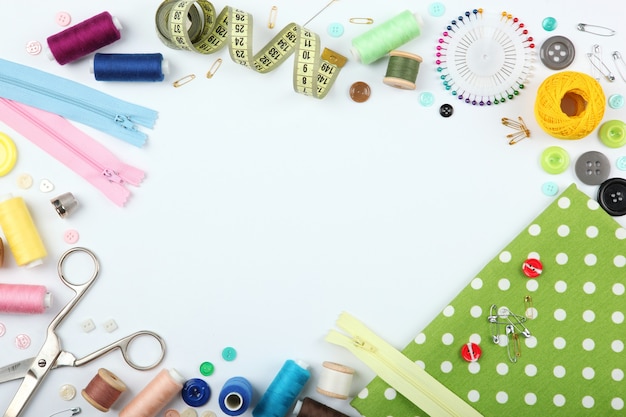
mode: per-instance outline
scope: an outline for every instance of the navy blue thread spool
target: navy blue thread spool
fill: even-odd
[[[252,412],[254,417],[283,417],[287,414],[310,377],[310,372],[307,364],[291,360],[287,360],[266,391]]]
[[[93,62],[92,69],[96,80],[101,81],[143,82],[156,82],[164,80],[165,74],[169,72],[169,67],[167,62],[160,53],[138,54],[110,54],[96,53]]]
[[[238,376],[228,379],[219,394],[219,406],[224,413],[230,416],[238,416],[244,413],[248,408],[252,400],[253,392],[252,386],[247,379]]]

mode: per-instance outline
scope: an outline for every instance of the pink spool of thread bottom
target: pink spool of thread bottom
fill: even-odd
[[[11,284],[0,284],[0,312],[28,314],[40,314],[45,312],[52,304],[52,296],[47,290],[45,286],[37,285]]]
[[[162,369],[159,373],[134,399],[121,410],[119,417],[155,417],[182,389],[185,380],[175,369]]]

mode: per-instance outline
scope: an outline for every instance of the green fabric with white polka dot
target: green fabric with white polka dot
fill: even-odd
[[[626,300],[626,230],[573,184],[491,261],[449,305],[404,349],[403,353],[486,417],[517,416],[577,416],[623,416],[626,412],[626,355],[624,351]],[[414,417],[427,415],[376,376],[350,403],[365,417]],[[510,361],[507,349],[509,338],[505,335],[504,326],[500,326],[500,343],[494,343],[488,317],[493,304],[529,318],[524,324],[532,334],[528,339],[520,335],[521,355],[516,362]],[[520,268],[527,258],[539,258],[543,265],[543,273],[537,279],[528,279]],[[461,347],[471,341],[480,344],[482,355],[477,362],[468,363],[460,356]],[[525,296],[532,296],[532,307],[525,302]]]

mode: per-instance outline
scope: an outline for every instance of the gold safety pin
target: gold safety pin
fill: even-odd
[[[221,57],[220,59],[219,57],[212,65],[208,71],[206,75],[206,78],[212,78],[221,65],[222,61]]]
[[[277,15],[277,10],[278,10],[277,6],[273,5],[270,11],[268,22],[268,27],[269,29],[273,29],[275,26]]]
[[[595,54],[591,53],[587,53],[587,56],[592,65],[599,71],[602,76],[610,82],[615,81],[615,77],[607,66],[600,57]]]
[[[183,77],[173,82],[173,86],[176,88],[178,88],[190,82],[196,78],[195,74],[190,74],[188,75]]]
[[[534,319],[534,307],[532,298],[529,294],[524,297],[524,300],[525,314],[528,319]]]
[[[350,23],[357,24],[373,24],[374,22],[375,21],[371,18],[350,18],[349,21]]]
[[[526,138],[530,138],[530,131],[527,127],[521,116],[519,116],[517,121],[504,117],[501,120],[503,125],[510,127],[519,131],[517,132],[506,136],[509,141],[509,145],[513,145]]]
[[[593,25],[582,23],[578,23],[577,28],[579,31],[597,35],[599,36],[603,36],[607,37],[615,35],[615,30],[602,26],[597,25]],[[593,28],[590,30],[587,28]]]

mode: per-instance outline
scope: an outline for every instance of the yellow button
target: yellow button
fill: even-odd
[[[17,158],[17,150],[15,144],[11,138],[7,135],[0,132],[0,176],[4,176],[10,172],[13,168],[16,162]]]

